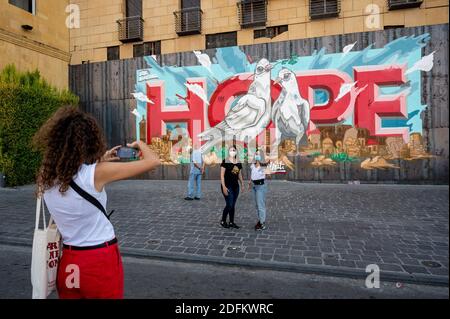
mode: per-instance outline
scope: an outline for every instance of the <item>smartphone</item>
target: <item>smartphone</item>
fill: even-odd
[[[122,160],[128,161],[137,160],[139,157],[139,150],[134,148],[126,147],[120,147],[117,151],[117,156]]]

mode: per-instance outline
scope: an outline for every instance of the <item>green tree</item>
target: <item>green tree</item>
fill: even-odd
[[[32,148],[31,142],[33,136],[44,122],[60,107],[64,105],[78,105],[79,100],[77,96],[66,90],[59,90],[51,86],[40,76],[39,71],[27,72],[20,72],[12,65],[7,65],[0,73],[0,173],[6,174],[6,186],[17,186],[33,182],[41,160],[40,154]]]

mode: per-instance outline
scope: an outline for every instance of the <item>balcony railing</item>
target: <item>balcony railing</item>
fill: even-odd
[[[187,8],[179,10],[174,12],[175,20],[175,30],[177,34],[181,36],[183,35],[200,34],[202,27],[202,17],[203,11],[197,7]]]
[[[118,25],[119,36],[119,40],[124,43],[129,42],[134,42],[143,41],[143,25],[144,21],[141,16],[135,16],[133,17],[128,17],[117,21]]]
[[[267,0],[242,0],[237,3],[238,7],[239,24],[240,24],[242,28],[247,28],[265,26],[267,19]]]
[[[420,7],[421,3],[422,5],[423,0],[388,0],[388,4],[389,10],[402,9],[407,8]]]
[[[339,16],[340,10],[341,9],[340,4],[340,0],[310,0],[309,2],[310,14],[311,19],[325,18],[330,17],[334,17]]]

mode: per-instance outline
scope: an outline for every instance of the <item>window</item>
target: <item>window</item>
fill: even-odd
[[[118,26],[119,36],[119,40],[124,43],[129,42],[137,42],[143,40],[143,32],[144,30],[143,25],[144,21],[142,17],[142,0],[126,0],[125,7],[126,13],[125,11],[126,17],[123,19],[117,20]]]
[[[176,33],[180,36],[184,35],[199,34],[201,33],[202,15],[201,5],[200,0],[182,0],[180,10],[174,12],[175,20],[175,27]]]
[[[281,25],[283,26],[279,26],[267,27],[266,29],[262,29],[254,30],[254,39],[261,38],[271,38],[271,39],[279,35],[280,34],[288,31],[288,26],[286,25]]]
[[[386,25],[385,27],[384,25],[384,30],[395,29],[399,28],[403,28],[406,26],[402,25]]]
[[[115,46],[111,47],[108,47],[107,50],[107,60],[116,60],[120,59],[120,53],[119,55],[120,50],[119,46]]]
[[[160,55],[161,53],[161,42],[159,41],[156,41],[152,42],[147,42],[140,44],[134,45],[133,48],[133,57],[140,57],[154,55]]]
[[[216,34],[206,35],[206,49],[216,48],[220,47],[235,46],[237,45],[237,32],[229,32],[225,33],[220,33]]]
[[[420,7],[423,1],[424,0],[388,0],[388,4],[389,10],[403,9],[408,8]]]
[[[242,28],[246,28],[258,26],[265,26],[267,18],[267,0],[242,0],[238,2],[239,16],[239,22]]]
[[[35,13],[35,0],[9,0],[9,4],[13,5],[20,8],[33,14]]]
[[[199,0],[181,0],[181,9],[186,9],[190,8],[199,7],[201,6],[200,2],[202,2]]]
[[[340,0],[311,0],[309,1],[310,9],[310,15],[311,19],[320,18],[332,17],[336,17],[339,16],[340,10]]]
[[[142,0],[126,0],[126,17],[142,17]]]

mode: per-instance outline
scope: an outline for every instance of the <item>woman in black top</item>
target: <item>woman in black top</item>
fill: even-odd
[[[237,156],[237,149],[234,145],[228,149],[229,158],[225,160],[224,159],[221,165],[221,190],[223,195],[225,199],[226,205],[223,211],[222,219],[220,223],[222,227],[227,228],[240,228],[234,222],[235,206],[239,193],[240,188],[239,184],[244,192],[242,172],[242,164],[238,163]],[[226,220],[229,215],[229,224]]]

